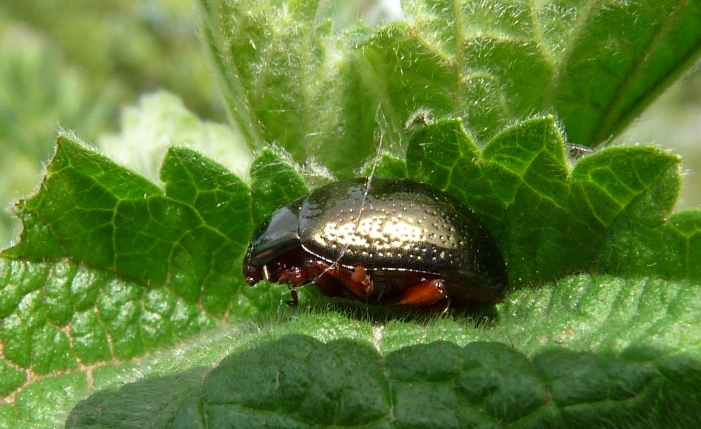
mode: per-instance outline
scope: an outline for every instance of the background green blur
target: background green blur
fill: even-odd
[[[163,90],[177,94],[188,108],[202,119],[225,123],[226,117],[197,35],[196,15],[191,0],[22,0],[0,0],[0,205],[4,210],[0,217],[0,248],[6,247],[19,233],[20,225],[10,213],[13,202],[31,193],[40,181],[43,163],[51,156],[58,129],[73,130],[83,140],[96,142],[102,134],[118,132],[120,107],[136,104],[141,95]],[[653,143],[682,155],[685,182],[677,209],[701,206],[701,73],[697,69],[667,91],[622,135],[608,144]]]

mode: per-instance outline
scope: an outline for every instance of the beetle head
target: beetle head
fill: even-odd
[[[254,285],[262,279],[269,280],[267,273],[269,263],[291,250],[301,247],[299,233],[299,200],[279,209],[265,222],[257,229],[249,246],[247,254],[244,260],[244,274],[247,284]]]

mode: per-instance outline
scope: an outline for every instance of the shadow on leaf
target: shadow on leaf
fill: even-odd
[[[99,392],[77,405],[68,420],[66,428],[175,427],[324,427],[328,426],[419,427],[502,427],[513,424],[529,427],[694,427],[701,424],[701,361],[690,352],[671,356],[658,350],[631,346],[617,357],[555,348],[527,356],[500,342],[472,342],[463,347],[444,341],[405,347],[383,356],[369,345],[346,339],[323,343],[309,336],[290,335],[229,356],[211,371],[199,367],[176,376],[159,377],[124,386],[119,391]]]

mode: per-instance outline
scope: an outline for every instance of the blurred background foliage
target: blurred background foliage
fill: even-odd
[[[118,132],[121,107],[137,104],[141,95],[163,90],[177,94],[183,101],[185,107],[202,119],[225,123],[226,117],[197,36],[196,14],[190,0],[22,0],[0,0],[0,173],[0,205],[4,210],[0,216],[0,247],[4,247],[19,234],[20,225],[9,212],[13,202],[31,192],[39,183],[42,165],[51,155],[59,128],[73,130],[85,141],[97,142],[103,134]],[[697,69],[662,95],[624,134],[610,142],[614,144],[651,143],[661,145],[684,157],[685,181],[678,209],[701,206],[701,73]]]
[[[42,165],[51,156],[59,128],[73,130],[85,141],[96,142],[102,133],[118,131],[121,107],[137,104],[140,95],[164,89],[179,95],[186,107],[202,118],[225,123],[226,117],[197,36],[194,8],[190,0],[107,0],[96,2],[89,0],[0,0],[0,172],[0,248],[4,248],[19,233],[20,225],[9,212],[14,201],[27,195],[39,183]]]

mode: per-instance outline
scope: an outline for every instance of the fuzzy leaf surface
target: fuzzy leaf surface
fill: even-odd
[[[341,19],[343,4],[335,1],[225,0],[199,0],[204,38],[215,70],[223,84],[227,108],[250,146],[261,147],[274,141],[288,150],[299,164],[313,156],[339,177],[348,177],[372,155],[375,133],[383,132],[395,155],[403,154],[408,139],[404,124],[418,110],[432,111],[436,117],[461,117],[481,144],[513,121],[536,114],[557,112],[571,142],[595,147],[619,132],[677,77],[694,64],[701,53],[701,3],[697,0],[593,1],[526,2],[518,0],[406,0],[402,2],[403,16],[394,15],[375,21],[369,17],[353,24]],[[378,117],[386,118],[380,127]]]
[[[679,404],[685,410],[695,409],[698,336],[698,270],[693,256],[699,254],[699,210],[670,214],[678,189],[678,157],[650,147],[608,149],[584,158],[572,168],[564,154],[563,140],[552,116],[521,121],[505,129],[480,150],[458,120],[442,120],[415,128],[404,160],[387,153],[365,167],[384,177],[408,176],[441,187],[472,206],[497,237],[508,258],[513,293],[491,313],[472,315],[480,321],[491,320],[488,330],[456,313],[450,317],[409,319],[382,308],[352,312],[316,306],[321,311],[285,310],[286,287],[262,282],[254,288],[244,287],[240,265],[254,226],[253,211],[267,213],[306,192],[306,182],[286,156],[267,149],[252,163],[250,187],[228,171],[190,149],[169,149],[160,172],[163,188],[120,166],[72,138],[63,137],[38,194],[18,206],[26,228],[19,245],[4,252],[2,272],[0,388],[9,400],[0,407],[1,422],[8,427],[54,427],[74,404],[93,392],[101,392],[90,416],[77,408],[70,423],[103,424],[94,410],[103,410],[104,419],[113,419],[110,391],[127,382],[142,380],[149,394],[134,385],[130,403],[119,403],[119,409],[135,409],[129,418],[200,424],[198,406],[214,401],[212,408],[228,416],[236,401],[221,402],[191,387],[220,382],[193,367],[211,367],[228,355],[236,356],[288,334],[310,336],[325,343],[341,339],[355,341],[328,355],[322,344],[313,343],[305,353],[332,367],[359,368],[344,353],[363,359],[370,373],[359,380],[335,379],[311,393],[328,399],[293,410],[275,404],[280,421],[323,427],[334,424],[363,425],[366,418],[384,426],[387,408],[411,421],[419,411],[418,404],[342,395],[348,382],[381,387],[397,384],[385,374],[370,371],[373,364],[386,369],[391,355],[415,344],[443,340],[453,352],[476,341],[516,353],[518,360],[535,362],[546,355],[546,369],[591,368],[580,380],[610,380],[616,371],[648,374],[619,380],[622,392],[637,392],[634,397],[615,396],[615,401],[630,403],[630,413],[618,416],[646,426],[664,420],[664,412],[648,401],[647,393]],[[596,386],[567,385],[568,378],[553,374],[536,379],[543,385],[559,385],[563,392],[578,392],[573,399],[564,394],[559,411],[571,421],[596,426],[584,417],[609,413]],[[476,414],[495,424],[532,419],[538,424],[553,423],[530,406],[508,414]],[[562,274],[574,269],[627,276],[584,276],[560,278]],[[449,426],[454,423],[437,418],[451,404],[419,412]],[[108,263],[104,255],[126,255],[129,248],[140,249],[143,260],[115,257]],[[199,249],[201,259],[172,259],[182,249]],[[443,384],[434,396],[450,394],[471,411],[463,392],[449,393]],[[368,416],[338,407],[366,402]],[[391,398],[418,398],[411,390],[390,392]],[[269,320],[252,331],[240,319]],[[293,376],[315,380],[306,364]],[[230,254],[210,250],[220,237]],[[518,380],[540,370],[532,365],[522,374],[508,374]],[[289,344],[270,352],[278,357],[294,350]],[[218,276],[225,289],[203,287]],[[167,396],[152,394],[170,384]],[[689,428],[699,417],[688,411]],[[163,377],[156,386],[143,377]],[[517,390],[504,392],[505,397],[520,397]],[[261,417],[244,408],[252,422]],[[553,347],[563,349],[561,354],[548,355]],[[120,234],[104,232],[119,225]],[[516,252],[524,246],[535,255]],[[149,271],[132,269],[150,263]],[[680,354],[681,361],[664,360]],[[331,371],[319,369],[322,379]],[[165,402],[147,402],[161,396]]]
[[[565,279],[536,291],[526,290],[513,294],[500,310],[500,323],[485,329],[465,326],[466,319],[434,318],[421,323],[399,320],[387,322],[380,331],[369,322],[332,312],[302,315],[264,334],[257,347],[235,351],[206,375],[199,371],[141,381],[113,392],[98,393],[78,405],[70,415],[66,428],[120,428],[135,424],[164,428],[188,426],[206,428],[263,426],[316,428],[339,427],[411,428],[416,427],[617,427],[629,425],[640,427],[693,427],[701,422],[699,407],[699,379],[701,360],[701,335],[697,329],[701,305],[701,293],[684,282],[669,282],[648,278],[633,280],[611,277],[582,275]],[[151,392],[166,384],[178,397],[154,398]],[[162,409],[157,419],[141,410]]]
[[[481,152],[458,119],[440,120],[417,131],[411,138],[407,152],[407,166],[411,178],[440,187],[467,202],[495,235],[507,260],[512,288],[531,282],[549,281],[560,275],[581,270],[631,275],[661,275],[667,278],[699,280],[695,263],[689,259],[689,253],[697,253],[699,210],[692,210],[671,215],[680,187],[679,158],[660,149],[648,146],[608,148],[583,158],[572,168],[566,159],[562,137],[552,116],[523,121],[507,128],[493,138]],[[686,230],[677,236],[680,227]]]
[[[3,351],[0,360],[0,396],[8,400],[1,405],[0,427],[53,427],[65,417],[62,413],[91,390],[115,376],[106,369],[139,359],[231,319],[250,318],[279,311],[284,304],[284,287],[245,288],[241,273],[242,259],[252,232],[250,187],[233,174],[191,149],[171,148],[166,155],[160,173],[164,189],[107,158],[69,135],[62,135],[38,193],[16,207],[25,227],[20,242],[0,256],[0,342]],[[97,372],[109,374],[98,378]]]
[[[113,162],[69,136],[62,136],[39,194],[18,204],[18,214],[27,224],[20,243],[3,253],[7,256],[31,258],[58,258],[67,257],[105,269],[147,285],[164,286],[189,302],[198,303],[205,311],[220,317],[228,312],[232,297],[242,286],[239,271],[252,226],[250,190],[240,179],[217,164],[188,149],[170,148],[163,162],[161,176],[165,190]]]

